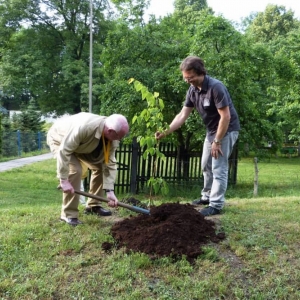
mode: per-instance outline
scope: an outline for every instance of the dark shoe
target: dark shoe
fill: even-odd
[[[201,199],[197,199],[193,201],[192,200],[192,205],[208,205],[209,203],[209,199],[205,199],[199,198]]]
[[[92,207],[86,207],[84,211],[85,214],[95,214],[99,216],[110,216],[112,214],[111,211],[105,209],[100,206],[94,206]]]
[[[61,217],[60,220],[63,221],[72,226],[76,226],[82,224],[84,224],[77,218],[71,218]]]
[[[220,214],[220,210],[210,206],[201,210],[198,211],[204,216],[209,216],[213,215]]]

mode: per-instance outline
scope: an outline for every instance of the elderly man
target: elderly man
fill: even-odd
[[[78,219],[79,211],[79,195],[75,194],[73,190],[80,190],[83,169],[90,168],[91,174],[89,192],[94,195],[103,196],[105,189],[109,207],[113,207],[117,206],[118,200],[114,193],[114,184],[117,173],[117,168],[115,156],[115,152],[121,139],[129,132],[129,125],[124,115],[116,114],[107,117],[89,113],[82,112],[59,120],[54,123],[47,134],[47,142],[54,156],[57,160],[57,176],[60,181],[60,186],[63,191],[63,201],[60,219],[70,225],[76,226],[83,223]],[[99,216],[106,216],[111,215],[111,212],[102,208],[99,200],[89,198],[85,210],[85,214],[95,214]]]

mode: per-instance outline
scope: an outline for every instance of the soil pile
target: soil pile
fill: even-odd
[[[123,220],[115,224],[111,229],[111,233],[117,243],[117,248],[126,247],[127,251],[143,252],[147,254],[152,258],[167,256],[178,259],[185,255],[189,261],[192,261],[202,253],[201,246],[211,242],[218,242],[226,237],[223,233],[217,234],[215,230],[215,222],[206,219],[189,204],[167,203],[150,209],[150,215],[140,215]],[[108,252],[112,246],[110,243],[105,243],[101,247]]]

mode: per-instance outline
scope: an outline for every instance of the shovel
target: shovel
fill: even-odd
[[[130,210],[138,213],[142,213],[145,214],[150,215],[150,211],[136,206],[132,206],[122,202],[118,201],[118,206],[120,206],[124,208],[126,208]],[[109,202],[111,201],[103,197],[95,195],[82,191],[75,190],[74,192],[77,194],[91,198],[99,200],[103,202]]]

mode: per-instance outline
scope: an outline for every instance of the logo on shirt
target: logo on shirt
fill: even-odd
[[[207,98],[205,98],[204,101],[204,107],[210,106],[210,100]]]

